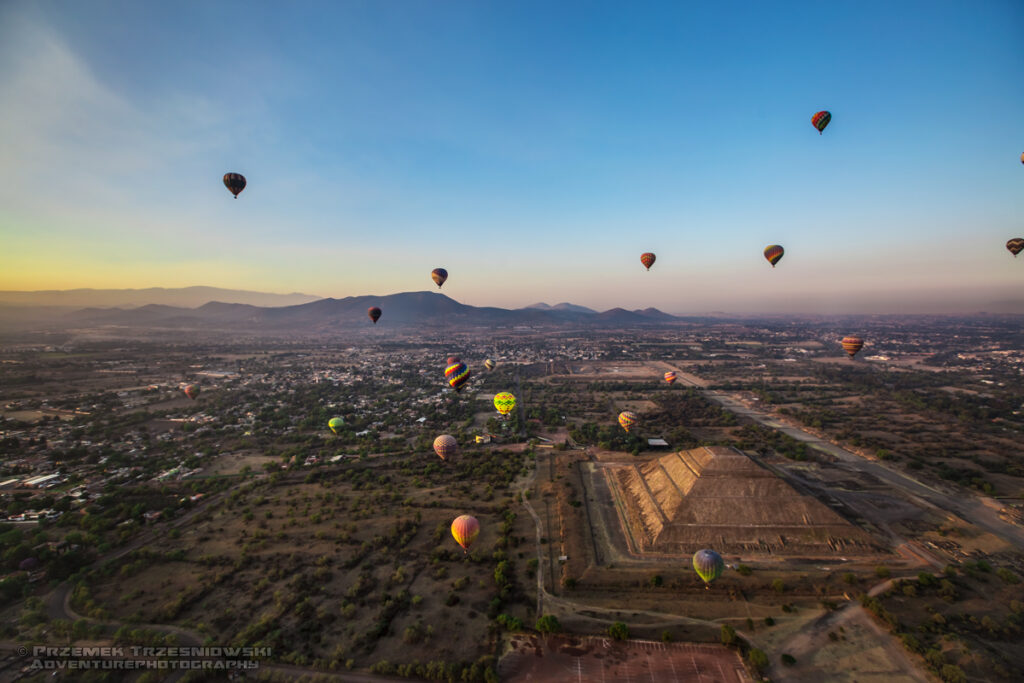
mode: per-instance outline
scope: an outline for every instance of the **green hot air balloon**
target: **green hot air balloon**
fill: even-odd
[[[724,570],[724,562],[721,556],[715,551],[708,549],[701,549],[696,552],[693,557],[693,565],[695,570],[702,580],[709,586],[711,582],[720,577]]]
[[[338,433],[340,429],[344,426],[344,420],[340,417],[334,417],[329,420],[328,425],[331,430],[336,434]]]

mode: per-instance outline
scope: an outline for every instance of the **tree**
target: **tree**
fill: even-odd
[[[617,641],[628,640],[629,636],[629,628],[625,623],[616,621],[608,629],[608,633],[610,637]]]
[[[749,651],[748,656],[748,660],[751,665],[760,676],[767,669],[769,661],[767,656],[761,649],[754,648]]]
[[[560,632],[562,627],[557,619],[554,615],[543,615],[536,621],[536,628],[540,633],[545,634],[557,633]]]
[[[735,629],[731,626],[727,624],[723,624],[721,628],[721,640],[724,645],[729,646],[736,644],[737,640],[737,635]]]

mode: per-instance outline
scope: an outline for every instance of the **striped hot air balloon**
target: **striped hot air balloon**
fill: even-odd
[[[653,265],[656,259],[656,254],[649,252],[641,254],[640,258],[641,262],[648,271],[652,265]]]
[[[848,354],[851,359],[860,351],[864,344],[864,340],[862,338],[854,336],[846,336],[840,341],[843,348]]]
[[[448,365],[445,371],[445,376],[453,389],[457,391],[461,390],[471,374],[468,366],[460,361]]]
[[[724,562],[721,556],[713,550],[707,549],[701,549],[696,552],[693,557],[693,565],[695,570],[702,580],[708,585],[723,574],[724,568]]]
[[[812,116],[812,124],[819,132],[820,135],[828,124],[829,124],[832,117],[830,112],[824,110],[818,112]]]
[[[431,273],[431,277],[438,287],[440,289],[448,277],[447,271],[443,268],[434,268]]]
[[[368,315],[374,324],[378,321],[382,314],[381,308],[377,307],[370,307],[368,310]]]
[[[1009,240],[1006,244],[1006,248],[1016,257],[1021,251],[1024,251],[1024,238],[1014,238]]]
[[[451,533],[454,538],[464,550],[464,554],[479,534],[480,528],[478,520],[472,516],[468,515],[461,515],[453,521],[451,528]]]
[[[622,411],[618,417],[618,422],[626,432],[630,432],[632,427],[638,422],[638,416],[634,413],[630,411]]]
[[[244,176],[238,173],[228,172],[223,177],[223,183],[233,195],[236,200],[238,195],[246,186],[247,182]]]
[[[457,441],[452,435],[442,434],[435,438],[433,445],[434,450],[442,460],[446,460],[449,456],[454,455],[457,451]]]
[[[769,245],[764,250],[764,257],[769,261],[773,269],[784,254],[784,250],[782,246],[778,245]]]
[[[669,371],[664,374],[664,380],[670,385],[676,381],[677,377],[677,373],[673,371]]]
[[[516,402],[514,395],[508,392],[500,392],[493,398],[494,405],[499,413],[504,416],[510,413],[514,409]]]
[[[195,400],[200,393],[201,390],[199,384],[188,384],[183,390],[186,396],[191,400]]]
[[[488,371],[492,371],[496,366],[496,362],[489,358],[484,361],[484,366]]]
[[[329,420],[328,425],[333,433],[337,434],[344,425],[344,420],[340,417],[333,417]]]

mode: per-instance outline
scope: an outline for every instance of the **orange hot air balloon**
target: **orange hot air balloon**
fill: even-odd
[[[675,382],[677,378],[677,373],[673,371],[669,371],[664,374],[664,380],[671,385],[671,384]]]
[[[656,255],[653,253],[647,252],[642,254],[640,258],[641,262],[648,271],[652,265],[653,265],[656,259]]]
[[[189,399],[194,400],[196,399],[200,392],[200,386],[197,384],[188,384],[183,390],[185,394]]]
[[[446,358],[446,365],[451,365],[456,364],[461,362],[461,358],[455,355],[453,355]]]
[[[448,277],[447,271],[443,268],[435,268],[431,273],[431,277],[440,289]]]
[[[247,182],[244,176],[237,173],[229,172],[224,175],[223,180],[224,184],[234,196],[236,200],[238,195],[246,186]]]
[[[443,460],[456,453],[458,445],[456,440],[452,435],[443,434],[435,438],[433,443],[433,447],[438,456]]]
[[[464,550],[464,553],[468,552],[469,547],[479,534],[480,528],[478,520],[472,516],[468,515],[461,515],[453,521],[451,528],[451,532],[454,538]]]
[[[770,245],[764,249],[764,256],[771,264],[773,269],[784,254],[784,250],[782,246],[778,245]]]
[[[370,307],[368,310],[368,315],[374,324],[378,321],[382,314],[381,308],[377,307]]]
[[[864,344],[864,340],[862,338],[854,336],[847,336],[842,339],[841,344],[843,348],[848,354],[851,359],[860,351]]]
[[[829,124],[832,117],[829,111],[823,111],[818,112],[812,116],[812,124],[819,132],[820,135],[828,124]]]
[[[618,422],[626,432],[630,432],[632,427],[638,422],[638,416],[634,413],[630,411],[622,411],[618,417]]]

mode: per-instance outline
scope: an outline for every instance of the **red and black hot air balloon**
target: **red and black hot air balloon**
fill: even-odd
[[[368,310],[368,315],[374,324],[378,321],[382,314],[381,308],[377,307],[370,307]]]
[[[223,182],[229,191],[233,194],[235,199],[237,199],[238,194],[244,190],[247,183],[246,179],[242,174],[230,172],[223,175]]]
[[[775,266],[784,254],[784,250],[782,246],[778,245],[770,245],[764,249],[764,256],[774,268]]]
[[[648,271],[652,265],[653,265],[656,259],[656,254],[649,252],[641,254],[640,258],[641,262]]]

